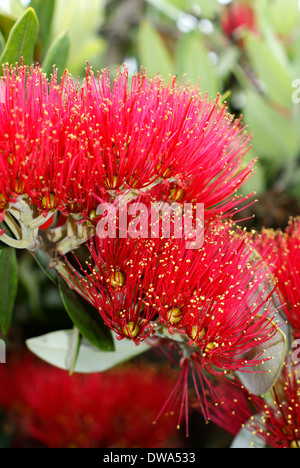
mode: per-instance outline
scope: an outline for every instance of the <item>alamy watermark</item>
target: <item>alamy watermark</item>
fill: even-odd
[[[115,238],[152,239],[167,238],[185,239],[187,249],[201,249],[204,243],[204,204],[200,203],[195,204],[189,203],[180,204],[176,202],[172,203],[156,202],[147,205],[139,202],[127,204],[123,202],[118,205],[107,203],[100,204],[97,209],[96,215],[99,219],[96,230],[98,237],[102,239],[109,238],[113,239]]]

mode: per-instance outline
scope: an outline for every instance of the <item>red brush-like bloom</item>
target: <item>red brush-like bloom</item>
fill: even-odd
[[[182,239],[123,239],[101,240],[96,237],[91,247],[91,263],[87,269],[70,267],[70,272],[73,277],[71,284],[76,285],[77,291],[97,308],[107,324],[112,328],[119,338],[132,339],[137,345],[150,335],[167,341],[179,353],[181,372],[177,386],[167,403],[165,409],[177,399],[179,387],[184,389],[180,418],[185,404],[186,418],[188,414],[187,398],[188,394],[187,375],[192,375],[196,393],[205,417],[209,418],[208,408],[201,395],[205,395],[205,387],[215,394],[207,375],[224,376],[236,371],[243,372],[253,372],[265,362],[264,349],[278,331],[277,323],[273,321],[275,317],[273,293],[273,286],[269,286],[271,278],[269,269],[255,251],[258,240],[240,229],[233,230],[232,223],[206,224],[204,246],[200,249],[188,249]]]
[[[237,383],[226,380],[218,383],[215,387],[215,391],[218,396],[218,402],[208,401],[210,421],[217,425],[229,433],[235,436],[238,434],[243,424],[244,424],[249,420],[253,413],[253,409],[251,406],[249,394],[245,390],[238,382]],[[199,404],[195,405],[198,410]]]
[[[39,148],[41,132],[47,117],[48,83],[40,68],[30,68],[21,66],[16,69],[4,68],[4,76],[0,80],[1,95],[0,110],[0,209],[2,213],[10,201],[25,193],[31,180],[35,175],[34,168],[36,164],[33,158],[33,152]]]
[[[270,400],[266,401],[262,399],[254,398],[253,403],[255,408],[260,411],[260,418],[255,418],[250,424],[251,430],[269,446],[273,448],[300,448],[300,393],[299,389],[300,379],[300,373],[299,364],[286,363],[280,378],[271,392]]]
[[[95,210],[100,200],[95,198],[94,193],[97,185],[94,177],[94,156],[89,153],[85,124],[87,111],[85,107],[81,92],[73,81],[72,77],[65,72],[59,85],[55,74],[49,85],[49,94],[47,110],[48,119],[41,133],[38,148],[32,154],[35,164],[36,176],[30,185],[28,191],[31,201],[38,206],[41,211],[57,210],[66,215],[73,213],[82,215],[85,219],[89,219],[90,213]],[[105,195],[99,189],[98,194]]]
[[[159,425],[154,426],[152,422],[158,410],[174,383],[173,377],[144,364],[130,365],[103,373],[85,375],[81,374],[70,375],[66,372],[51,366],[30,356],[27,356],[16,362],[11,361],[0,367],[1,381],[6,383],[0,387],[0,405],[10,419],[23,434],[51,448],[98,448],[117,447],[122,448],[140,447],[147,448],[180,446],[180,439],[174,433],[174,422],[172,418],[162,418]]]
[[[247,4],[240,1],[234,1],[233,3],[223,8],[221,16],[221,26],[224,32],[228,37],[237,41],[241,45],[243,45],[243,39],[245,32],[250,30],[257,33],[257,21],[255,13],[253,7]]]
[[[89,150],[95,158],[97,184],[121,194],[125,190],[139,190],[151,188],[154,183],[160,187],[150,194],[156,199],[162,199],[165,186],[170,189],[167,195],[170,199],[203,203],[208,211],[207,217],[223,212],[228,212],[237,205],[236,191],[252,173],[253,162],[244,167],[244,157],[249,147],[250,138],[246,134],[239,120],[235,121],[218,99],[213,104],[196,89],[185,87],[174,79],[166,85],[159,77],[148,79],[145,69],[133,76],[130,89],[128,85],[128,72],[125,68],[118,71],[118,75],[111,88],[107,70],[96,78],[89,73],[84,88],[87,116],[87,132],[89,143]]]
[[[145,300],[143,284],[147,269],[155,268],[153,261],[153,240],[145,241],[130,239],[108,239],[100,240],[96,238],[89,245],[91,257],[84,270],[79,263],[79,269],[74,268],[69,264],[70,272],[76,285],[77,291],[98,310],[104,321],[116,334],[119,339],[129,338],[138,344],[150,334],[155,324],[151,322],[157,312]]]
[[[10,202],[14,202],[21,195],[28,199],[28,203],[36,205],[40,211],[45,212],[58,209],[67,213],[84,211],[86,218],[91,210],[97,207],[99,201],[91,198],[93,188],[91,163],[92,157],[88,154],[86,139],[83,128],[84,114],[82,100],[71,76],[65,73],[60,84],[54,71],[50,83],[39,67],[21,66],[17,68],[6,68],[0,82],[1,90],[0,115],[1,124],[0,137],[0,211],[4,211]]]
[[[66,215],[71,213],[78,214],[85,219],[93,218],[98,204],[104,201],[113,201],[117,196],[142,194],[152,189],[150,195],[157,200],[167,197],[171,200],[204,204],[209,218],[219,214],[230,214],[240,201],[236,194],[238,189],[252,173],[253,162],[245,166],[244,157],[249,147],[250,138],[246,134],[240,120],[235,121],[218,99],[212,103],[195,88],[189,88],[177,83],[175,78],[167,84],[158,77],[149,80],[144,69],[132,77],[130,87],[127,69],[119,70],[116,80],[111,85],[108,70],[95,77],[89,69],[84,84],[74,83],[72,78],[66,71],[59,83],[55,72],[49,82],[40,68],[21,66],[17,68],[7,68],[1,81],[0,180],[0,210],[2,214],[11,200],[20,195],[28,196],[30,203],[36,205],[42,213],[58,210]]]
[[[237,380],[235,385],[224,382],[219,384],[216,389],[221,399],[221,404],[215,405],[210,404],[210,415],[213,422],[234,435],[237,435],[242,426],[253,433],[253,439],[257,438],[262,440],[266,445],[272,448],[300,448],[300,393],[299,389],[300,379],[300,374],[299,363],[293,363],[288,359],[285,364],[281,374],[275,385],[266,398],[254,396],[248,393],[244,387]],[[255,446],[255,440],[251,443]]]
[[[300,218],[296,218],[291,220],[288,226],[284,232],[280,230],[275,231],[268,229],[263,230],[261,236],[261,241],[259,247],[260,253],[268,264],[272,267],[277,283],[278,294],[281,296],[284,312],[293,329],[295,337],[300,337]]]
[[[255,252],[256,243],[252,236],[239,229],[232,231],[232,225],[217,223],[206,227],[204,246],[199,250],[187,250],[184,243],[174,240],[166,241],[160,253],[152,281],[154,295],[148,294],[150,303],[156,308],[159,316],[159,322],[165,325],[171,331],[176,331],[187,336],[191,345],[201,351],[201,359],[203,367],[208,367],[214,374],[218,369],[235,370],[246,366],[252,366],[256,363],[250,360],[246,363],[243,354],[248,352],[260,342],[268,341],[277,327],[269,328],[267,318],[273,319],[272,287],[268,290],[270,282],[270,273]]]

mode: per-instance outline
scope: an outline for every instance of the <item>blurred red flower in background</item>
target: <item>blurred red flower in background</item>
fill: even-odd
[[[117,447],[121,448],[140,447],[144,448],[177,447],[181,445],[179,434],[175,429],[176,425],[171,416],[162,418],[157,425],[152,424],[160,408],[174,384],[174,379],[151,366],[139,364],[127,365],[104,373],[71,375],[67,372],[49,365],[28,354],[18,360],[9,360],[7,364],[0,366],[0,380],[6,384],[0,386],[0,406],[5,412],[9,419],[18,429],[17,435],[33,439],[50,448],[100,448]]]
[[[243,44],[243,38],[246,31],[250,30],[254,32],[258,31],[257,30],[256,17],[253,7],[246,3],[242,2],[234,2],[227,6],[222,10],[221,21],[221,25],[222,29],[226,36],[235,41],[242,46]]]

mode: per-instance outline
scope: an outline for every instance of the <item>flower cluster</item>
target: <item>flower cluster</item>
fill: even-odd
[[[218,392],[222,399],[222,403],[211,407],[211,418],[213,422],[228,432],[237,435],[241,427],[253,434],[252,445],[256,446],[260,439],[267,446],[273,448],[300,448],[300,416],[299,365],[295,365],[288,359],[287,359],[280,377],[266,398],[259,397],[249,394],[243,386],[236,382],[235,385],[226,383],[220,384],[218,388]]]
[[[60,82],[55,72],[49,82],[39,67],[20,66],[16,68],[5,68],[0,83],[1,94],[0,111],[0,210],[2,214],[21,196],[27,198],[40,212],[59,211],[65,215],[76,214],[87,220],[92,219],[96,208],[102,201],[133,192],[150,189],[156,184],[167,190],[167,196],[188,201],[205,203],[208,216],[231,211],[237,204],[237,190],[252,172],[253,162],[244,167],[244,158],[249,146],[249,138],[245,133],[240,121],[235,121],[218,99],[212,103],[196,89],[185,87],[173,80],[166,85],[159,77],[149,79],[144,69],[132,77],[130,87],[127,68],[120,69],[114,82],[111,86],[108,70],[95,77],[89,68],[86,79],[82,84],[76,83],[66,71]]]
[[[188,378],[191,371],[197,397],[205,417],[209,418],[205,386],[216,395],[207,375],[221,377],[237,371],[250,374],[269,372],[263,365],[272,359],[265,351],[278,332],[274,303],[272,277],[264,259],[257,254],[258,239],[235,226],[230,219],[241,203],[249,198],[238,196],[238,190],[252,174],[254,160],[246,165],[245,158],[251,141],[240,121],[229,115],[219,96],[213,103],[195,88],[185,86],[174,78],[165,84],[159,76],[149,79],[144,69],[130,78],[126,66],[118,72],[112,84],[107,70],[95,75],[88,67],[86,78],[82,83],[76,83],[66,71],[60,82],[55,72],[49,83],[40,68],[22,66],[17,68],[6,68],[0,82],[1,97],[0,110],[0,209],[2,217],[18,236],[18,229],[25,222],[30,246],[35,245],[27,230],[34,226],[34,236],[43,222],[39,219],[57,212],[68,225],[56,223],[44,237],[55,252],[52,264],[77,292],[98,310],[104,322],[119,339],[132,340],[136,345],[148,338],[155,339],[179,355],[181,375],[162,411],[173,405],[183,387],[179,422],[185,406],[188,423]],[[156,201],[166,210],[176,207],[169,216],[170,232],[161,231],[159,224],[165,214],[159,210],[155,218],[136,217],[133,208],[136,201],[147,212]],[[182,237],[176,209],[183,211],[187,238],[193,234],[197,226],[203,234],[187,248],[187,239]],[[89,260],[85,263],[75,260],[70,252],[88,240]],[[115,235],[100,235],[99,225],[113,217]],[[188,206],[192,210],[199,205],[204,206],[203,220],[184,209]],[[15,206],[32,210],[29,221],[14,211]],[[129,217],[124,229],[122,207],[127,206]],[[83,225],[94,228],[85,237]],[[21,223],[15,228],[14,216]]]
[[[279,230],[275,231],[270,229],[263,229],[260,243],[258,247],[261,254],[265,261],[272,267],[277,284],[278,295],[282,298],[283,310],[287,318],[293,329],[293,333],[296,338],[300,336],[300,279],[299,275],[300,267],[300,218],[290,219],[289,224],[285,231]]]
[[[188,426],[187,386],[189,370],[192,374],[196,392],[205,418],[210,419],[207,405],[200,394],[205,385],[215,394],[206,374],[221,377],[231,375],[233,371],[254,372],[265,362],[264,348],[277,332],[276,312],[274,308],[273,290],[270,284],[270,272],[256,250],[258,240],[241,229],[233,228],[233,224],[220,221],[206,225],[203,248],[189,251],[182,240],[172,238],[155,240],[133,239],[95,239],[89,244],[90,260],[83,268],[80,263],[75,267],[68,261],[69,280],[73,287],[98,310],[107,325],[112,329],[119,339],[133,340],[136,345],[149,337],[159,340],[175,353],[179,353],[181,372],[177,385],[162,410],[173,410],[180,388],[184,388],[183,406],[186,406],[186,421]]]

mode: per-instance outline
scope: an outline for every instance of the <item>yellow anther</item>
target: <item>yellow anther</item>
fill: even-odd
[[[123,329],[125,335],[129,338],[135,338],[138,334],[140,330],[140,327],[136,324],[133,322],[129,322]]]
[[[107,177],[106,181],[106,185],[108,189],[112,189],[116,187],[118,182],[118,177],[114,175],[112,181],[112,183]]]
[[[122,273],[118,271],[116,272],[114,272],[110,277],[110,284],[115,288],[121,287],[124,283],[125,279]]]
[[[2,194],[0,194],[0,210],[4,210],[7,205],[7,198]]]
[[[204,328],[201,329],[199,333],[199,328],[196,324],[195,326],[193,326],[191,331],[191,335],[190,335],[193,340],[197,340],[201,339],[205,336],[206,332],[206,329]]]
[[[54,194],[47,194],[42,200],[42,204],[44,208],[48,210],[52,210],[56,208],[57,204],[57,200]]]
[[[92,210],[89,214],[89,218],[92,222],[97,216],[96,210]]]
[[[215,349],[217,347],[217,343],[213,342],[209,342],[211,343],[208,343],[205,349],[205,353],[208,353]]]
[[[177,202],[182,199],[183,193],[184,192],[180,189],[175,188],[171,190],[169,197],[172,201]]]
[[[300,446],[300,442],[294,441],[292,441],[290,445],[290,448],[295,449],[295,448],[299,448]]]
[[[20,181],[18,178],[15,183],[15,193],[19,194],[23,194],[25,190],[25,183],[24,181]]]
[[[167,314],[168,319],[171,324],[175,325],[179,323],[183,317],[182,312],[179,308],[176,308],[169,310]]]

